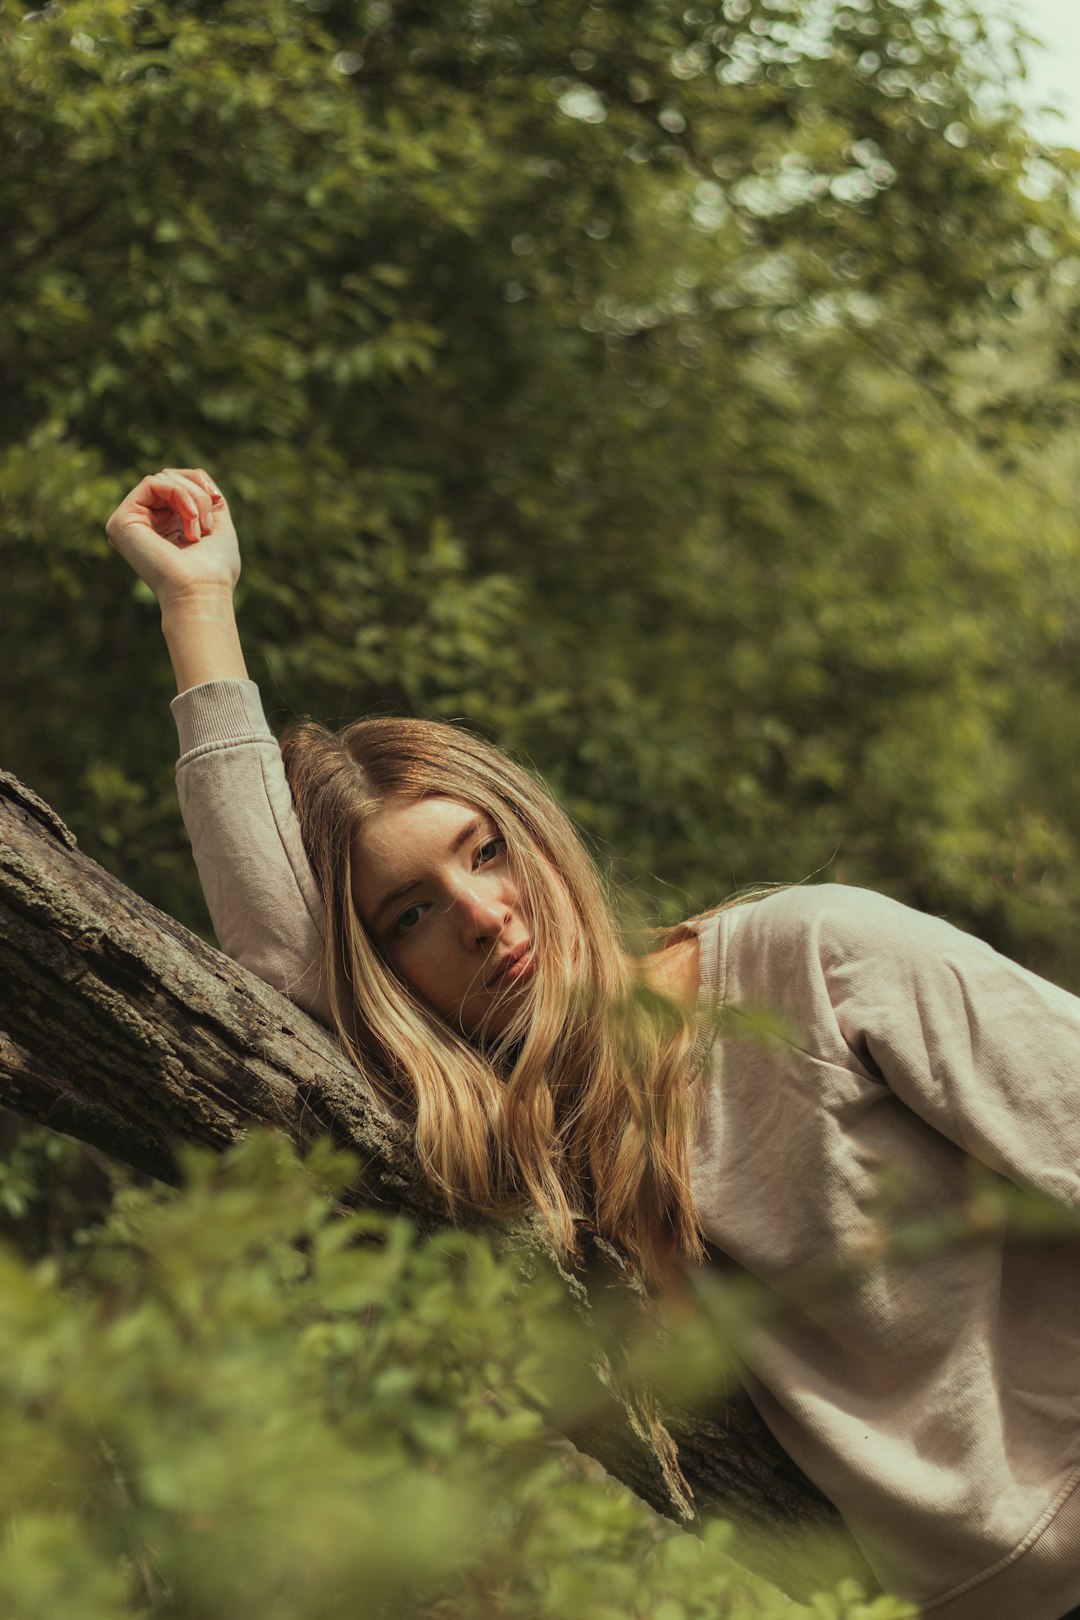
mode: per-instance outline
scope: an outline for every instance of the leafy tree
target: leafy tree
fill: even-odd
[[[1032,532],[1063,534],[1060,501],[1004,478],[956,419],[944,434],[927,381],[1074,238],[1067,179],[982,92],[991,64],[977,12],[925,0],[870,0],[824,11],[731,0],[722,9],[661,4],[445,5],[128,5],[7,10],[0,114],[9,151],[8,325],[0,477],[11,647],[3,703],[8,763],[67,811],[88,847],[178,916],[203,916],[175,813],[165,702],[170,688],[148,606],[103,553],[101,518],[147,465],[210,464],[238,510],[246,552],[244,624],[268,704],[338,718],[385,705],[463,716],[532,758],[668,914],[748,880],[800,877],[829,867],[954,910],[1021,950],[1024,928],[1000,922],[994,885],[1030,836],[1063,872],[1072,854],[1072,819],[1007,806],[1033,773],[1004,734],[1008,682],[1044,635],[1045,607],[1073,560],[1063,538],[1034,571],[1002,514],[1022,511]],[[1010,674],[994,676],[1006,618]]]

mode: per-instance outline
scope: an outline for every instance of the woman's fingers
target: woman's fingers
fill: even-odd
[[[209,476],[201,469],[166,468],[156,475],[148,475],[139,486],[140,491],[144,489],[159,503],[170,507],[180,518],[183,537],[193,542],[210,533],[213,527],[214,495],[216,488]]]
[[[164,472],[145,476],[120,508],[120,514],[130,523],[147,525],[157,533],[171,539],[198,540],[203,532],[198,504],[194,494],[179,480]]]
[[[190,520],[189,497],[180,490],[172,480],[163,475],[147,475],[129,492],[106,523],[106,533],[113,547],[123,551],[125,541],[134,541],[139,531],[148,528],[160,535],[170,538],[185,537],[184,523]]]
[[[189,537],[195,540],[212,531],[214,503],[213,497],[216,487],[203,469],[165,468],[162,475],[174,479],[186,498],[188,505],[187,516],[191,518],[193,506],[198,525]]]
[[[177,473],[181,476],[196,483],[206,490],[216,504],[223,502],[224,498],[209,474],[203,468],[167,469],[167,471]]]
[[[228,516],[227,504],[210,475],[202,468],[168,468],[146,476],[128,494],[106,524],[106,532],[111,544],[126,555],[132,546],[138,546],[138,531],[149,529],[160,538],[176,543],[194,543],[213,532],[215,511]]]

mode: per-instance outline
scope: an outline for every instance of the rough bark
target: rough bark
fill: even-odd
[[[223,1150],[255,1122],[278,1128],[302,1146],[327,1133],[358,1155],[364,1169],[356,1200],[406,1211],[423,1229],[439,1223],[440,1210],[415,1169],[407,1128],[388,1113],[362,1075],[346,1061],[331,1034],[279,994],[131,892],[75,847],[75,839],[53,810],[13,777],[0,771],[0,1101],[27,1119],[47,1125],[167,1182],[178,1180],[176,1149],[187,1142]],[[852,1573],[871,1591],[874,1581],[832,1508],[779,1448],[745,1397],[729,1388],[705,1410],[659,1410],[647,1392],[624,1387],[617,1347],[597,1345],[598,1405],[571,1438],[658,1511],[684,1524],[719,1513],[740,1526],[739,1556],[796,1597]],[[596,1269],[563,1277],[578,1310],[589,1312],[589,1289],[623,1287],[599,1258]],[[525,1223],[501,1238],[550,1264],[541,1236]]]

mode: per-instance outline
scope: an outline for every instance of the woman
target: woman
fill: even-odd
[[[278,750],[247,675],[231,604],[240,558],[228,506],[203,469],[170,469],[141,480],[107,521],[108,538],[155,592],[178,684],[179,796],[222,949],[323,1018],[414,1124],[420,1163],[449,1206],[497,1210],[524,1196],[536,1203],[564,1252],[573,1253],[575,1220],[588,1220],[652,1275],[718,1250],[766,1284],[774,1307],[747,1338],[745,1386],[782,1445],[840,1510],[883,1585],[943,1620],[1058,1620],[1080,1601],[1080,1266],[1074,1244],[1018,1242],[992,1223],[982,1232],[970,1220],[973,1163],[1080,1210],[1080,1001],[944,923],[869,892],[830,885],[790,889],[690,920],[639,961],[622,949],[598,880],[572,828],[544,790],[503,755],[454,728],[391,719],[357,723],[335,736],[310,723],[292,727]],[[946,1219],[966,1233],[965,1241],[904,1260],[891,1235]],[[763,1041],[753,1009],[778,1008],[783,1026]],[[722,1039],[709,1009],[724,1008]]]

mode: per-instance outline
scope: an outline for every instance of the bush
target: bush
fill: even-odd
[[[301,1164],[286,1142],[258,1133],[224,1158],[189,1152],[184,1190],[122,1188],[107,1222],[82,1236],[66,1286],[51,1260],[34,1265],[0,1250],[0,1381],[5,1412],[0,1432],[0,1504],[4,1517],[0,1612],[14,1620],[123,1620],[150,1613],[196,1620],[328,1620],[335,1616],[477,1620],[580,1616],[595,1620],[685,1620],[726,1615],[790,1616],[809,1613],[739,1567],[725,1551],[730,1528],[714,1523],[699,1540],[659,1521],[633,1497],[581,1464],[536,1415],[539,1402],[570,1398],[584,1351],[553,1280],[528,1281],[480,1235],[457,1231],[422,1237],[401,1217],[338,1211],[334,1195],[356,1177],[353,1161],[322,1148]],[[867,1603],[851,1590],[818,1602],[816,1614],[884,1620],[909,1612],[889,1598]]]

